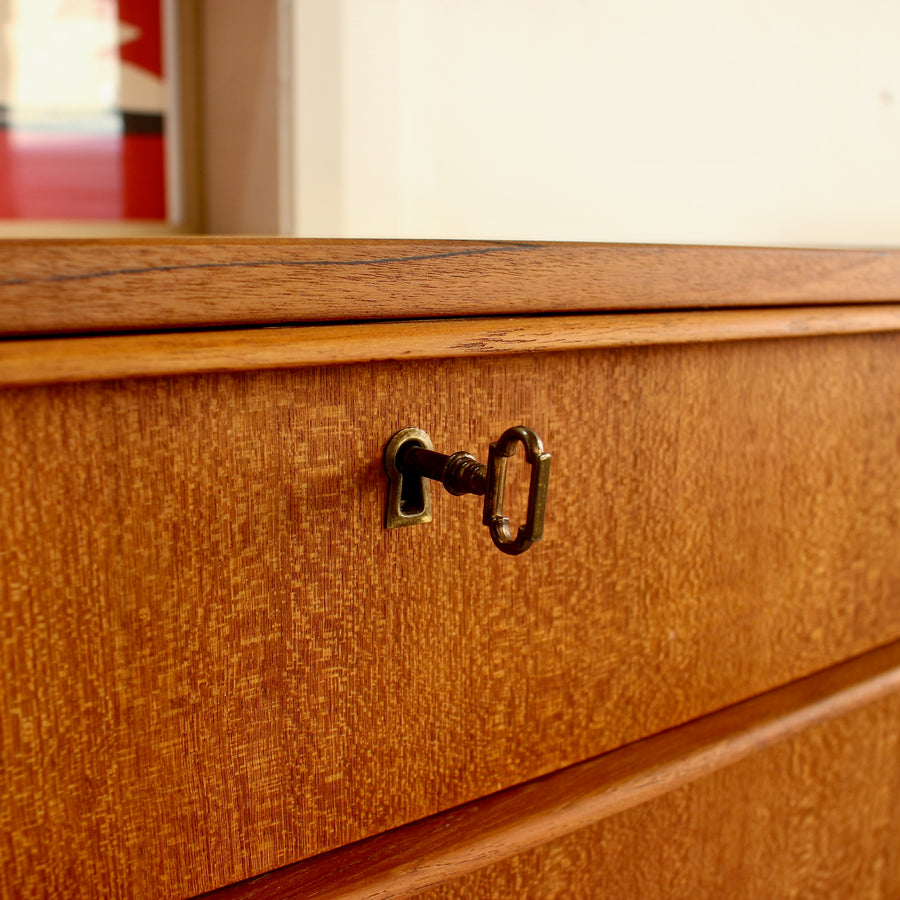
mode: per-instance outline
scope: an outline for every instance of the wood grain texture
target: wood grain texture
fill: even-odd
[[[320,900],[362,900],[411,896],[429,887],[452,882],[436,895],[491,897],[545,896],[532,888],[545,885],[547,874],[539,870],[531,883],[517,880],[517,891],[496,891],[497,874],[520,873],[521,860],[499,867],[501,861],[525,853],[690,784],[810,728],[862,708],[900,691],[900,646],[900,642],[666,732],[536,780],[285,869],[213,893],[209,900],[288,900],[293,897]],[[884,794],[881,805],[898,795],[889,790],[900,777],[900,741],[895,731],[888,744],[877,749],[888,760],[894,746],[894,778],[869,787]],[[584,880],[585,867],[568,874],[566,884],[588,888],[602,883],[602,859],[596,860],[590,880]],[[627,854],[615,864],[620,869],[641,859]],[[493,869],[476,879],[456,880],[486,867]],[[832,758],[822,755],[822,768],[833,765]],[[746,816],[752,809],[744,803],[737,815]],[[584,842],[583,834],[573,844],[578,849]],[[876,780],[879,776],[870,770],[865,777]],[[870,737],[878,737],[878,731],[864,731]],[[882,728],[891,724],[882,714]],[[723,804],[734,799],[723,793]]]
[[[900,784],[900,704],[896,697],[832,721],[702,780],[601,823],[417,896],[437,900],[480,898],[532,898],[570,900],[586,898],[645,898],[649,900],[699,900],[703,898],[858,898],[890,900],[900,895],[900,806],[897,801]]]
[[[581,351],[16,388],[0,392],[0,729],[1,733],[0,880],[7,895],[82,894],[183,896],[242,880],[570,765],[900,638],[900,368],[900,334]],[[503,428],[521,422],[535,427],[554,457],[544,541],[521,558],[504,557],[490,545],[476,500],[435,493],[432,525],[386,532],[381,527],[385,489],[380,453],[394,430],[414,423],[429,431],[438,449],[484,451]]]
[[[421,241],[360,241],[229,238],[171,238],[133,240],[3,241],[0,246],[0,334],[61,333],[389,318],[410,318],[614,310],[847,303],[900,301],[900,250],[812,250],[636,245]]]
[[[224,371],[239,371],[393,360],[429,359],[613,347],[900,331],[900,306],[884,305],[792,309],[613,314],[545,317],[487,318],[245,329],[205,332],[21,340],[0,342],[0,386],[37,384]]]

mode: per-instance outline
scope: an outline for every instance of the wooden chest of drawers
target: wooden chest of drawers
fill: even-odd
[[[2,895],[186,897],[227,886],[227,896],[548,896],[895,895],[900,889],[900,737],[900,305],[900,253],[502,244],[198,241],[10,243],[0,295],[0,591],[2,676]],[[519,558],[492,547],[476,500],[435,491],[433,524],[386,531],[383,446],[401,426],[422,426],[444,453],[466,448],[481,457],[504,428],[521,422],[537,430],[554,457],[544,540]]]

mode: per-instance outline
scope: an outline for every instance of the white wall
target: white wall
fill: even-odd
[[[569,239],[611,241],[845,244],[900,244],[900,3],[891,0],[449,0],[293,0],[292,230],[303,236]]]

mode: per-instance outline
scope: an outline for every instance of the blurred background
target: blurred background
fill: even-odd
[[[479,0],[40,0],[0,0],[0,234],[248,233],[328,237],[416,237],[804,245],[897,245],[900,240],[900,5],[894,0]]]

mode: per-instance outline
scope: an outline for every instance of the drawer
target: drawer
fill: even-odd
[[[900,642],[895,642],[690,722],[550,774],[336,850],[205,895],[212,900],[244,900],[261,897],[314,897],[323,900],[421,896],[457,897],[682,896],[895,896],[899,872],[895,847],[900,761],[896,723],[900,708]]]
[[[543,353],[6,388],[0,395],[0,594],[2,605],[3,859],[5,882],[70,893],[73,885],[109,885],[112,894],[189,895],[261,873],[596,755],[900,638],[900,335],[889,334]],[[432,525],[385,531],[382,451],[391,433],[408,424],[425,428],[439,450],[483,452],[505,427],[522,422],[536,429],[554,456],[544,541],[519,558],[497,553],[480,523],[479,500],[434,492]]]
[[[461,878],[416,894],[429,900],[500,897],[531,898],[642,898],[646,900],[707,897],[896,897],[900,891],[900,859],[895,846],[900,823],[895,792],[900,780],[900,748],[896,725],[900,712],[900,700],[896,696],[825,724],[730,767],[648,803]]]

